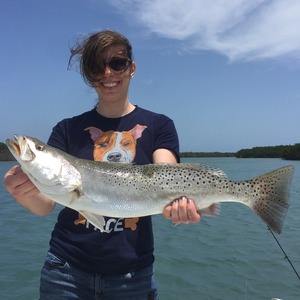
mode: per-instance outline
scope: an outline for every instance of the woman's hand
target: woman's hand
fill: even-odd
[[[56,203],[40,193],[40,192],[27,176],[22,170],[20,166],[13,166],[4,176],[4,184],[7,190],[18,203],[32,212],[39,215],[46,215],[50,213],[53,209]]]
[[[19,199],[25,199],[29,197],[33,196],[39,193],[39,191],[29,179],[27,175],[22,171],[20,166],[16,165],[17,166],[14,166],[9,170],[7,172],[4,176],[4,184],[7,190],[16,200],[18,202]]]
[[[172,219],[173,223],[176,224],[182,223],[187,224],[191,222],[192,223],[196,223],[200,221],[201,217],[199,213],[197,211],[193,200],[187,198],[183,196],[173,202],[165,207],[162,214],[167,219]]]

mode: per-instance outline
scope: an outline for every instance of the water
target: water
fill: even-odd
[[[156,263],[156,276],[161,300],[180,300],[184,299],[225,300],[256,300],[277,298],[287,300],[300,299],[300,282],[284,255],[264,223],[245,206],[235,203],[223,203],[220,216],[211,218],[204,218],[199,224],[182,225],[174,226],[167,220],[160,216],[153,216],[154,223]],[[0,299],[38,299],[39,275],[48,247],[48,243],[59,209],[47,217],[41,217],[31,214],[14,202],[4,189],[1,179],[0,193]],[[219,167],[224,170],[230,179],[241,180],[256,176],[285,165],[291,164],[295,166],[295,171],[290,195],[291,203],[282,234],[277,237],[297,271],[300,272],[300,161],[285,161],[278,159],[246,159],[224,158],[207,158],[203,159],[184,159],[190,162],[203,162]],[[0,162],[0,178],[13,163],[8,162]]]

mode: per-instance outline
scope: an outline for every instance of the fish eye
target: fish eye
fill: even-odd
[[[45,147],[43,145],[39,144],[38,145],[37,143],[36,148],[38,151],[43,151]]]

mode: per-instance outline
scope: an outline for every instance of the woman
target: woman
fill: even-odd
[[[86,159],[125,162],[133,162],[137,164],[163,163],[175,163],[179,161],[178,137],[172,120],[165,116],[148,111],[132,104],[128,97],[129,84],[135,73],[136,65],[132,58],[132,48],[128,40],[117,32],[106,30],[88,36],[71,51],[70,63],[77,57],[79,62],[81,75],[86,83],[94,88],[99,98],[98,105],[92,110],[75,117],[63,120],[54,127],[48,143],[74,156]],[[120,219],[106,217],[105,232],[97,230],[77,212],[65,207],[59,214],[50,242],[50,248],[41,275],[40,298],[45,299],[158,299],[157,292],[153,276],[153,238],[151,217]],[[16,201],[37,215],[47,215],[53,210],[55,203],[41,194],[19,167],[15,166],[6,173],[4,179],[5,185]],[[164,209],[163,214],[165,218],[172,219],[174,223],[198,222],[200,218],[192,201],[182,197],[179,201],[175,201]]]

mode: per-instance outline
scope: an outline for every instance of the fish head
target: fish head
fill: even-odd
[[[6,141],[8,148],[12,154],[19,163],[22,169],[36,186],[40,191],[51,198],[54,194],[57,200],[57,195],[61,195],[63,203],[60,204],[66,205],[65,201],[69,202],[74,200],[74,196],[80,194],[81,180],[81,175],[68,159],[66,159],[67,155],[61,151],[46,144],[35,138],[21,135],[14,135],[14,140],[8,138]]]
[[[56,178],[61,174],[61,168],[62,160],[54,151],[49,151],[49,147],[45,144],[37,139],[26,136],[19,135],[15,135],[13,140],[8,139],[6,143],[9,149],[13,155],[22,167],[23,171],[28,172],[39,180],[42,181],[48,180],[51,181]]]

